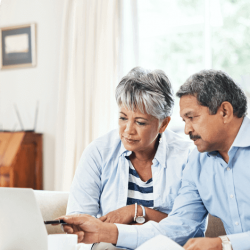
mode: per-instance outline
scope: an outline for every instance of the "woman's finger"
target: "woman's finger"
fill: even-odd
[[[107,218],[107,216],[105,215],[99,218],[99,221],[100,219],[103,223]]]
[[[109,223],[120,223],[120,219],[116,217],[112,217],[109,221]]]
[[[106,221],[105,219],[105,223],[110,223],[111,220],[110,217],[107,217]]]

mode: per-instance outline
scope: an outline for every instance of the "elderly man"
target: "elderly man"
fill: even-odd
[[[96,242],[109,242],[115,244],[119,247],[124,247],[134,249],[149,239],[159,234],[166,235],[187,249],[228,249],[239,250],[250,249],[250,156],[250,119],[246,117],[247,103],[246,97],[243,92],[229,76],[221,71],[205,70],[191,76],[180,88],[176,95],[180,98],[180,114],[185,124],[185,132],[194,142],[197,148],[191,154],[183,174],[182,185],[172,211],[169,216],[158,223],[150,221],[141,226],[106,223],[87,215],[71,216],[64,217],[65,221],[71,225],[64,227],[68,233],[77,233],[81,242],[91,243]],[[194,235],[203,236],[201,226],[208,213],[220,218],[224,225],[227,235],[220,238],[197,238],[191,239]]]

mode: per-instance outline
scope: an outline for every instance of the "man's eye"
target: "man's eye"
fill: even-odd
[[[189,117],[187,118],[192,120],[193,118],[194,117]]]

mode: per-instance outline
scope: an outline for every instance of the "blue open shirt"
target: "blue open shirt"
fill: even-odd
[[[159,234],[165,235],[182,245],[190,238],[198,235],[201,227],[201,223],[208,213],[220,218],[224,225],[227,235],[231,242],[233,250],[250,250],[250,119],[245,117],[238,133],[229,151],[229,160],[228,164],[224,161],[218,152],[204,153],[199,153],[197,149],[192,152],[184,171],[182,185],[178,196],[175,200],[173,209],[169,216],[159,223],[149,222],[141,226],[132,226],[116,224],[119,232],[117,246],[122,246],[133,249],[140,245],[147,240]]]
[[[126,206],[128,193],[129,166],[129,162],[126,157],[132,153],[125,149],[121,141],[117,130],[114,130],[104,136],[93,141],[84,151],[77,168],[70,192],[67,210],[67,214],[83,213],[95,216],[100,215],[104,215],[119,208]],[[163,134],[153,161],[152,169],[153,187],[154,209],[158,210],[167,214],[171,212],[173,205],[175,199],[181,186],[182,173],[186,163],[190,150],[193,146],[192,142],[183,140],[180,136],[170,130],[166,130]]]

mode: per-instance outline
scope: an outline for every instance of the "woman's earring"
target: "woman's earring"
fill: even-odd
[[[160,144],[162,141],[162,137],[160,137],[159,142]]]

